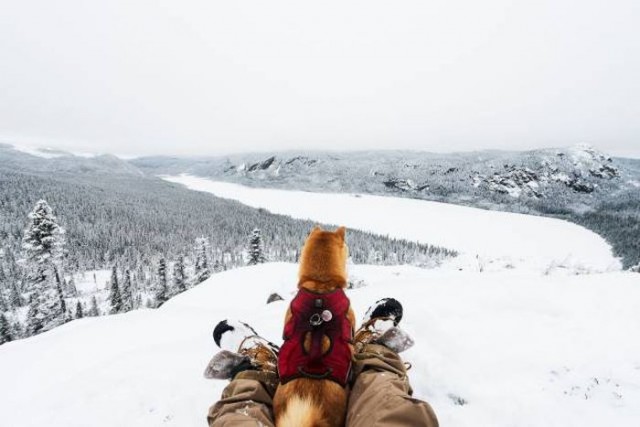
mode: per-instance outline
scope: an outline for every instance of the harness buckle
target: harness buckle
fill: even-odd
[[[315,313],[310,317],[309,322],[312,326],[318,326],[322,324],[323,322],[323,320],[320,314],[319,313]]]

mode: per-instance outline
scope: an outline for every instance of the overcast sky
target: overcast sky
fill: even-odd
[[[364,1],[106,0],[0,0],[0,141],[54,147],[83,152],[110,152],[125,155],[162,154],[194,155],[301,148],[326,149],[408,148],[435,151],[452,151],[491,148],[518,149],[588,143],[613,154],[640,157],[640,0],[482,0]]]

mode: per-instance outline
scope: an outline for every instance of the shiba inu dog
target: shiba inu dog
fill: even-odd
[[[285,317],[284,340],[278,359],[280,382],[274,397],[274,413],[277,427],[340,427],[344,425],[348,397],[346,387],[349,378],[353,353],[352,342],[355,324],[355,317],[344,291],[347,285],[346,265],[349,251],[345,239],[346,230],[343,226],[332,232],[316,227],[311,232],[303,247],[300,259],[298,293],[291,303]]]

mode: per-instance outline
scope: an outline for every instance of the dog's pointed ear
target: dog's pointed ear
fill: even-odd
[[[340,226],[335,232],[335,234],[339,236],[344,242],[345,240],[346,233],[346,229],[344,226]]]
[[[309,234],[311,235],[318,232],[322,231],[322,228],[320,226],[316,225],[312,228],[312,229]]]

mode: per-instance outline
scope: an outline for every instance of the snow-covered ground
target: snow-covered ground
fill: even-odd
[[[538,270],[547,270],[560,267],[580,271],[606,271],[620,269],[620,262],[613,257],[609,244],[598,235],[582,227],[565,221],[543,217],[485,210],[449,204],[412,199],[364,195],[321,193],[252,188],[236,184],[215,181],[187,175],[164,177],[168,181],[182,184],[193,190],[208,192],[224,198],[234,199],[252,207],[264,208],[274,213],[331,224],[336,224],[405,239],[442,246],[462,252],[465,259],[462,265],[470,265],[468,258],[476,258],[482,269],[501,269],[505,267],[528,268]]]
[[[108,292],[108,285],[111,275],[111,270],[91,270],[83,273],[73,275],[74,283],[78,292],[79,296],[89,296],[89,297],[98,292]]]
[[[278,192],[212,184],[218,190],[228,187],[228,196],[281,213],[440,244],[481,256],[466,256],[432,271],[409,267],[351,266],[351,275],[367,285],[347,292],[359,317],[380,297],[393,296],[405,304],[404,326],[415,339],[417,345],[403,356],[414,365],[409,374],[417,397],[430,401],[443,426],[545,426],[638,426],[640,418],[640,306],[640,274],[615,271],[577,275],[566,273],[605,270],[616,263],[603,239],[567,222],[416,201],[381,197]],[[13,427],[50,426],[204,426],[208,406],[218,399],[225,382],[205,380],[201,373],[216,349],[211,336],[213,325],[223,318],[237,318],[249,322],[271,341],[279,342],[284,314],[296,284],[296,264],[273,263],[216,274],[203,284],[176,297],[157,310],[140,310],[120,315],[77,320],[43,334],[0,346],[0,425]],[[106,281],[106,271],[94,283],[77,280],[81,292]],[[279,292],[286,300],[266,305],[271,292]],[[500,261],[505,257],[515,262],[507,268]],[[540,271],[529,267],[549,264]]]
[[[614,273],[570,276],[555,274],[535,276],[514,271],[479,273],[399,267],[353,266],[351,274],[363,280],[368,286],[347,292],[357,313],[362,316],[369,304],[384,296],[394,296],[405,303],[404,327],[415,337],[417,345],[403,356],[414,365],[410,375],[417,397],[430,401],[444,426],[637,426],[640,419],[640,339],[640,288],[636,273]],[[216,274],[204,284],[176,297],[157,310],[140,310],[121,315],[77,320],[42,335],[0,346],[0,411],[3,425],[16,427],[37,426],[204,426],[207,407],[218,398],[225,382],[204,380],[201,373],[215,349],[210,332],[220,318],[239,318],[252,324],[268,338],[278,343],[283,319],[288,300],[265,305],[268,295],[275,291],[289,299],[294,287],[297,267],[292,264],[273,263]]]
[[[90,309],[92,297],[96,297],[98,310],[102,313],[108,313],[110,308],[108,300],[108,285],[110,278],[111,270],[91,270],[83,273],[77,273],[72,276],[69,275],[64,278],[69,282],[73,276],[74,284],[78,293],[76,297],[69,297],[65,298],[66,305],[75,317],[78,301],[82,304],[85,316]],[[18,322],[21,324],[26,324],[29,307],[27,306],[18,308],[7,317],[12,322]]]

